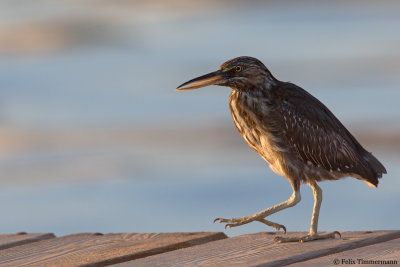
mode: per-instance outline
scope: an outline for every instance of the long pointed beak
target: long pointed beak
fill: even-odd
[[[193,79],[180,85],[175,89],[178,91],[190,90],[199,88],[215,84],[220,84],[224,82],[225,80],[223,76],[222,75],[223,72],[220,70],[213,72]]]

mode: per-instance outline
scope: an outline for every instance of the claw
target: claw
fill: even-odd
[[[285,235],[287,231],[285,226],[283,225],[276,225],[278,226],[273,226],[273,228],[277,231],[281,230],[282,229]]]
[[[333,232],[334,238],[337,234],[339,237],[340,239],[342,237],[340,233],[341,232],[335,231]]]
[[[287,231],[285,226],[283,225],[277,225],[272,227],[277,231],[281,230],[281,228],[284,232],[285,235]]]
[[[214,221],[214,223],[218,222],[219,223],[227,223],[232,222],[233,219],[228,219],[220,218],[216,218]]]

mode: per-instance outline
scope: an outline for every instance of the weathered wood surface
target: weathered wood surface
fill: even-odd
[[[359,264],[359,266],[400,266],[400,239],[397,239],[389,241],[363,247],[338,253],[333,254],[326,256],[291,265],[288,266],[292,267],[309,267],[332,266],[336,266],[355,265]],[[384,264],[378,264],[380,263],[372,264],[360,264],[358,260],[359,259],[366,261],[372,260],[379,261],[377,260],[392,261],[397,261],[397,264],[388,264],[388,262]]]
[[[150,234],[77,234],[57,238],[52,234],[18,234],[0,235],[0,266],[111,266],[115,267],[138,266],[261,266],[291,266],[295,267],[320,266],[356,265],[358,259],[373,260],[398,261],[396,266],[400,266],[400,231],[375,231],[373,232],[344,232],[341,239],[316,241],[305,243],[275,243],[272,239],[276,236],[272,233],[262,233],[239,236],[227,239],[223,233],[172,233]],[[288,233],[288,235],[301,235],[305,233]],[[381,266],[376,264],[371,265],[363,264],[361,266]]]
[[[145,266],[230,266],[282,266],[344,251],[399,238],[400,238],[400,231],[376,231],[372,232],[343,232],[341,238],[301,243],[276,243],[273,241],[274,235],[267,233],[261,233],[239,236],[212,242],[194,247],[173,251],[136,260],[113,265],[113,267],[123,267],[132,266],[136,267]],[[306,233],[288,233],[288,235],[303,235]]]
[[[1,250],[21,245],[39,241],[42,240],[53,238],[55,237],[55,235],[51,233],[43,233],[29,234],[22,232],[21,233],[13,234],[0,234],[0,250]]]
[[[50,239],[28,244],[1,250],[0,255],[0,265],[5,267],[8,266],[55,266],[59,267],[66,266],[104,266],[112,264],[136,259],[156,254],[206,243],[212,241],[226,238],[226,235],[222,233],[170,233],[148,234],[79,234]]]

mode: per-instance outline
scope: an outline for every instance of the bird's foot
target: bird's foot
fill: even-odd
[[[290,242],[301,242],[301,243],[315,240],[328,239],[332,238],[335,239],[337,234],[341,239],[341,234],[337,231],[335,231],[333,232],[321,234],[316,233],[310,234],[310,233],[305,236],[301,237],[275,237],[275,239],[274,240],[279,243]]]
[[[278,231],[282,229],[286,234],[286,227],[283,225],[273,222],[267,220],[263,218],[260,218],[248,216],[249,217],[238,218],[226,219],[222,218],[218,218],[214,220],[214,224],[215,222],[222,223],[227,223],[224,228],[229,228],[238,226],[246,224],[251,222],[256,221],[263,223],[269,226],[274,228],[277,232]]]

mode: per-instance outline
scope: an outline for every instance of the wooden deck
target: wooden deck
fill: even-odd
[[[36,234],[29,234],[23,233],[0,235],[0,266],[111,266],[116,267],[139,266],[305,266],[333,266],[358,265],[359,260],[363,260],[362,266],[400,266],[400,231],[369,231],[367,232],[342,232],[342,238],[302,243],[284,243],[280,244],[273,241],[275,234],[266,232],[239,236],[229,238],[223,233],[202,232],[198,233],[127,233],[117,234],[83,233],[57,237],[52,233]],[[289,233],[286,235],[297,235],[305,233]]]

